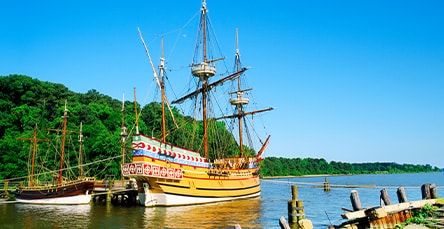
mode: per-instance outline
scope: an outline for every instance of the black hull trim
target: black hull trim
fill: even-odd
[[[174,193],[169,192],[165,192],[165,194],[179,196],[189,197],[202,198],[218,198],[222,199],[227,198],[241,198],[245,197],[245,198],[252,195],[259,194],[260,194],[260,191],[256,191],[258,192],[250,193],[245,195],[241,195],[225,196],[210,196],[192,195],[186,195]]]
[[[196,187],[196,190],[215,191],[220,191],[224,192],[229,191],[234,191],[245,190],[255,188],[260,186],[260,184],[258,184],[256,185],[247,187],[239,188],[226,188],[222,189],[218,188],[202,188]],[[166,186],[178,188],[189,189],[191,188],[188,186],[183,186],[170,184],[162,183],[158,182],[159,186]]]
[[[94,188],[94,182],[83,182],[85,183],[80,183],[63,186],[52,187],[45,189],[16,189],[15,194],[16,198],[25,200],[48,199],[53,198],[68,197],[82,195],[86,195],[87,193],[91,193]]]

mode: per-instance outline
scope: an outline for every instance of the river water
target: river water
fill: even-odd
[[[287,201],[291,199],[291,186],[297,184],[299,199],[303,201],[306,218],[311,220],[315,228],[326,228],[331,225],[340,225],[343,221],[340,215],[344,213],[341,208],[352,209],[350,198],[350,190],[357,190],[363,207],[372,207],[380,205],[379,195],[381,189],[387,188],[392,203],[397,203],[396,189],[401,186],[405,187],[408,201],[421,200],[421,184],[434,183],[438,186],[438,196],[442,197],[444,190],[444,173],[396,174],[366,175],[342,176],[329,176],[328,180],[332,186],[331,191],[326,193],[322,188],[315,187],[323,184],[326,176],[292,178],[270,179],[261,180],[262,193],[260,198],[229,202],[196,206],[147,208],[141,207],[118,207],[110,205],[95,204],[79,206],[60,206],[26,205],[14,203],[0,203],[0,228],[140,228],[234,228],[234,224],[239,224],[243,228],[279,228],[279,218],[284,215],[287,219]]]

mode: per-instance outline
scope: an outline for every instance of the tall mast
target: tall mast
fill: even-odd
[[[32,159],[31,169],[31,173],[29,185],[31,187],[33,186],[34,178],[35,159],[36,155],[37,143],[37,122],[35,125],[32,141],[33,141]]]
[[[136,99],[136,89],[134,86],[134,104],[135,116],[135,120],[136,134],[139,134],[138,116],[137,102]]]
[[[206,52],[207,50],[206,45],[207,47],[206,41],[207,37],[206,36],[206,29],[207,31],[206,24],[206,11],[207,13],[206,4],[206,0],[204,0],[202,4],[201,15],[201,20],[203,40],[203,62],[207,62],[207,54]]]
[[[208,76],[205,75],[202,79],[202,83],[204,90],[202,94],[202,100],[203,116],[204,144],[204,152],[205,158],[209,159],[208,140],[208,133],[207,112],[207,96],[206,92],[205,92],[208,85]],[[203,63],[207,63],[206,42],[206,11],[207,13],[206,5],[206,1],[204,0],[202,4],[201,17],[202,28],[203,42]]]
[[[66,102],[66,99],[65,101],[65,106],[63,118],[63,122],[62,137],[61,149],[60,164],[59,174],[58,181],[58,185],[61,185],[63,180],[63,168],[64,160],[65,148],[66,130],[67,123],[68,113]]]
[[[244,97],[243,96],[244,92],[252,90],[252,88],[246,89],[241,89],[241,75],[237,79],[237,90],[229,94],[236,94],[236,97],[230,99],[230,103],[235,106],[237,110],[237,114],[230,115],[217,118],[215,120],[230,118],[238,118],[239,144],[239,148],[241,157],[244,157],[243,136],[243,118],[248,115],[255,115],[253,114],[269,111],[274,109],[270,107],[265,109],[246,112],[244,111],[243,106],[249,104],[249,99]],[[235,63],[235,67],[237,72],[243,73],[242,68],[240,60],[240,54],[238,44],[238,30],[236,27],[236,44]],[[266,141],[261,148],[260,152],[262,153],[265,149],[268,142],[269,136]]]
[[[233,101],[232,99],[231,103],[237,106],[238,113],[238,117],[239,144],[239,148],[241,157],[245,156],[244,155],[243,146],[243,124],[242,120],[243,116],[242,117],[243,111],[243,106],[244,104],[248,104],[249,100],[247,99],[243,99],[242,96],[243,92],[241,90],[241,77],[238,77],[237,81],[238,85],[236,95],[237,93],[237,100]],[[237,72],[241,69],[240,56],[239,48],[238,43],[238,30],[236,27],[236,45],[235,62],[235,66]]]
[[[32,152],[31,165],[31,174],[30,174],[28,186],[30,187],[34,186],[34,179],[35,169],[35,165],[37,150],[37,142],[49,141],[46,139],[38,139],[37,136],[37,128],[38,124],[36,122],[34,129],[32,138],[19,138],[19,140],[24,140],[31,141],[33,144]]]
[[[166,100],[165,89],[164,72],[165,68],[164,61],[165,61],[164,56],[164,40],[162,37],[162,55],[160,59],[159,73],[160,77],[161,100],[162,124],[161,122],[162,127],[162,142],[166,142],[166,129],[165,110],[165,104]]]
[[[82,122],[80,122],[80,127],[79,138],[78,142],[79,140],[79,177],[83,177],[83,166],[82,168],[83,160],[83,153],[82,155],[83,149],[83,141],[82,126]]]
[[[207,30],[206,15],[207,11],[206,4],[205,0],[202,3],[200,24],[202,33],[203,50],[202,51],[203,57],[202,62],[198,63],[193,63],[192,68],[192,73],[195,77],[199,77],[199,78],[202,83],[202,108],[204,139],[203,138],[204,150],[205,158],[209,159],[208,138],[208,134],[207,111],[207,101],[208,83],[208,79],[213,76],[214,76],[216,72],[216,68],[211,64],[215,61],[209,61],[207,57]]]
[[[125,126],[125,116],[124,97],[124,93],[122,96],[122,104],[121,113],[122,118],[121,129],[120,137],[121,136],[121,157],[121,164],[122,166],[125,162],[125,148],[127,136],[128,136],[127,129]],[[122,183],[122,187],[124,187],[124,182],[123,169],[121,179]]]
[[[174,118],[174,116],[165,94],[164,77],[165,67],[164,63],[165,61],[164,57],[163,38],[162,41],[162,55],[160,59],[160,64],[159,68],[160,74],[160,78],[155,68],[148,49],[144,40],[141,32],[139,28],[138,29],[139,35],[150,63],[151,67],[152,67],[153,75],[158,85],[158,86],[161,90],[161,94],[162,98],[161,97],[162,115],[162,141],[166,143],[166,131],[165,110],[165,106],[166,104],[170,112],[172,119],[172,120],[176,126],[177,128],[178,126]]]
[[[31,187],[34,185],[34,180],[35,166],[35,162],[37,147],[37,142],[43,140],[41,139],[37,139],[37,124],[36,122],[34,129],[32,138],[18,138],[21,140],[25,140],[32,141],[33,145],[32,151],[31,168],[31,174],[30,174],[28,186]]]
[[[120,137],[121,135],[121,145],[122,159],[122,164],[126,163],[125,162],[125,147],[126,139],[128,135],[127,131],[127,127],[125,125],[125,114],[124,97],[124,93],[122,97],[122,104],[121,113],[122,118],[121,129]]]

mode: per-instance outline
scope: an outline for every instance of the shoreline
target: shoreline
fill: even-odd
[[[313,175],[301,175],[297,176],[293,175],[283,176],[267,176],[260,178],[263,179],[267,179],[284,178],[301,178],[318,177],[323,177],[340,176],[355,175],[359,175],[357,174],[315,174]]]
[[[301,178],[320,177],[325,177],[344,176],[365,175],[372,175],[391,174],[408,174],[427,173],[441,173],[442,171],[440,172],[433,171],[429,172],[415,172],[395,173],[369,173],[357,174],[359,173],[353,174],[321,174],[303,175],[297,175],[279,176],[265,176],[260,179],[266,179],[293,178]]]

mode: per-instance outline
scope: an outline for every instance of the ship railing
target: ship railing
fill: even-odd
[[[35,185],[31,187],[25,186],[24,182],[19,185],[19,186],[21,189],[32,190],[37,190],[44,189],[52,187],[62,187],[74,184],[78,184],[87,181],[95,181],[95,178],[93,177],[83,177],[81,178],[76,180],[72,180],[64,181],[61,185],[53,184],[48,182],[43,185]]]

